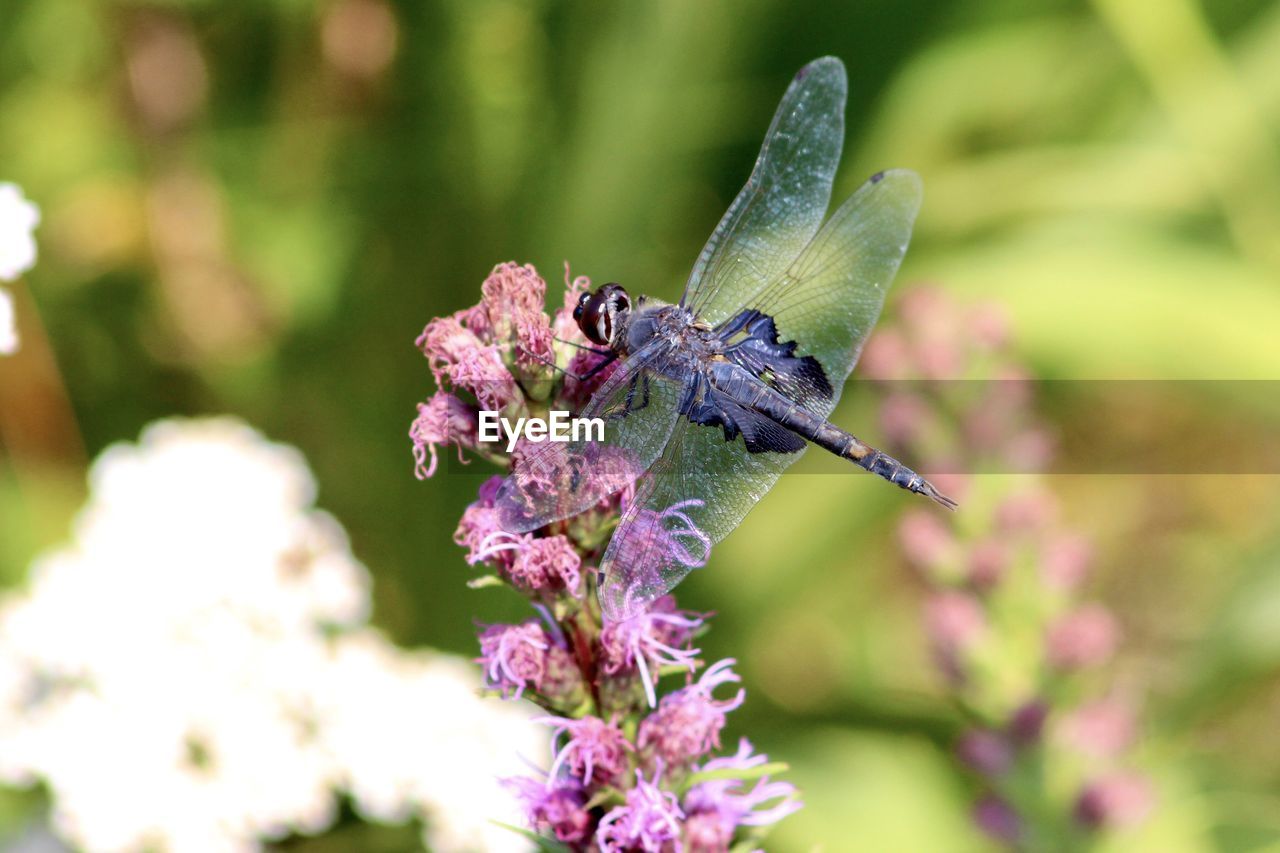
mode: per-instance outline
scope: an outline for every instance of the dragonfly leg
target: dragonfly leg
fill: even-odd
[[[605,420],[619,420],[634,412],[641,410],[648,406],[650,401],[650,388],[648,376],[643,373],[639,373],[631,379],[621,411],[605,414]],[[635,405],[635,397],[638,388],[643,390],[640,405]]]
[[[618,359],[618,354],[611,350],[603,350],[603,351],[591,349],[593,353],[600,354],[605,356],[604,360],[591,368],[584,375],[574,377],[580,381],[587,381]]]
[[[598,355],[611,355],[614,351],[604,348],[598,348],[553,336],[554,341],[572,346],[579,349],[588,351]]]
[[[605,367],[617,360],[618,355],[610,350],[597,350],[587,347],[581,347],[594,353],[607,356],[602,362],[594,366],[584,374],[577,374],[558,365],[552,360],[538,354],[524,347],[517,345],[521,351],[538,361],[580,382],[588,381]]]

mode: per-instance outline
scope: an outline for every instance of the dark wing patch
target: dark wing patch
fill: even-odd
[[[681,409],[691,422],[710,427],[722,427],[726,442],[732,442],[741,434],[749,453],[794,453],[804,448],[806,444],[804,439],[761,414],[746,408],[713,389],[707,381],[703,380],[695,384]]]
[[[745,309],[717,329],[716,333],[726,345],[725,357],[747,370],[790,398],[801,402],[816,398],[829,401],[834,397],[832,387],[820,363],[812,356],[796,357],[795,352],[798,344],[794,341],[780,342],[776,325],[772,317],[755,309]]]

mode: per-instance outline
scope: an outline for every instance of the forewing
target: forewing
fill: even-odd
[[[654,343],[624,361],[594,395],[579,417],[603,419],[604,441],[589,440],[596,435],[583,433],[578,441],[529,443],[519,454],[512,473],[502,482],[495,500],[501,526],[510,532],[523,533],[580,513],[635,482],[660,455],[676,423],[684,384],[650,368],[652,363],[667,356],[666,344]]]
[[[919,176],[908,170],[891,170],[872,177],[838,209],[789,268],[750,302],[749,307],[774,318],[779,340],[798,342],[797,354],[817,358],[830,388],[816,388],[801,377],[790,394],[812,411],[825,417],[834,409],[842,387],[878,317],[888,289],[906,251],[923,193]]]
[[[742,437],[726,443],[721,430],[681,421],[661,457],[638,483],[635,496],[623,514],[600,566],[604,579],[598,595],[606,620],[621,621],[643,612],[654,601],[675,587],[690,571],[705,563],[712,546],[735,529],[755,504],[769,491],[783,471],[804,453],[804,445],[792,452],[748,453]]]
[[[837,59],[827,56],[802,68],[785,93],[766,136],[750,178],[715,229],[693,267],[680,302],[713,326],[728,318],[776,278],[791,263],[817,231],[829,205],[833,178],[839,161],[844,131],[843,121],[847,87],[844,65]]]

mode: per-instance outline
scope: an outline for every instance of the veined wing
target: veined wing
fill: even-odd
[[[613,622],[633,617],[677,585],[690,571],[704,565],[713,545],[729,534],[774,484],[783,471],[803,454],[806,444],[801,440],[788,452],[748,453],[741,437],[727,443],[720,430],[681,421],[662,456],[638,482],[635,496],[625,510],[600,565],[604,579],[598,594],[605,618]]]
[[[843,63],[828,56],[808,64],[796,75],[777,109],[750,177],[723,217],[697,259],[688,280],[680,303],[713,326],[728,318],[777,277],[792,262],[817,231],[829,206],[831,189],[843,142],[847,82]]]
[[[843,385],[879,315],[888,289],[904,257],[922,197],[921,179],[913,171],[898,169],[875,174],[842,204],[785,273],[747,303],[749,308],[773,318],[779,340],[798,342],[797,354],[815,357],[824,372],[828,387],[820,388],[800,377],[790,395],[816,414],[827,417],[836,405]]]
[[[604,441],[592,441],[587,434],[576,441],[526,444],[511,473],[500,486],[495,501],[502,527],[513,533],[527,532],[582,512],[635,482],[662,452],[676,422],[684,390],[683,383],[650,369],[651,363],[668,355],[668,345],[657,341],[626,359],[597,391],[579,417],[600,418],[604,421]]]

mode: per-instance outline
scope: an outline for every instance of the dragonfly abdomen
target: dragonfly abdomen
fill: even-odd
[[[803,437],[836,455],[850,460],[865,470],[914,493],[925,495],[948,509],[955,509],[955,502],[941,493],[923,477],[891,456],[868,445],[850,433],[838,427],[775,390],[763,382],[739,369],[725,368],[713,371],[713,385],[740,404],[769,418],[788,430]]]

